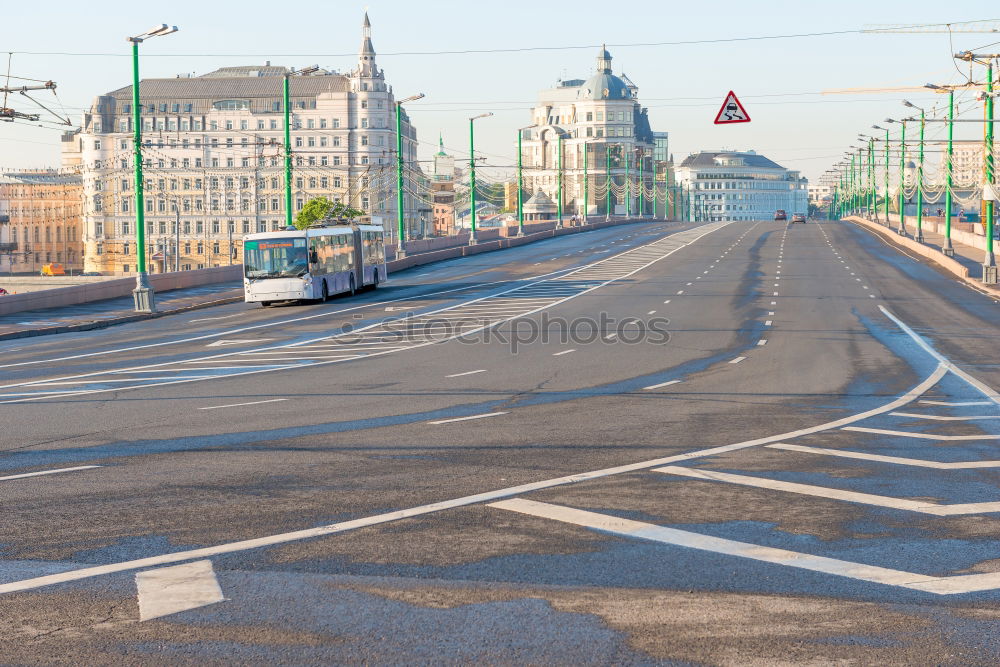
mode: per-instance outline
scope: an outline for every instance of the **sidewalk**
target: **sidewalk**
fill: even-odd
[[[920,245],[939,253],[940,262],[933,255],[929,258],[944,266],[947,259],[942,251],[945,238],[943,234],[931,230],[927,227],[922,228],[924,240],[922,244],[918,244],[913,238],[916,228],[911,219],[907,221],[906,232],[906,237],[901,236],[896,231],[899,227],[898,219],[893,221],[889,227],[882,221],[876,221],[858,216],[850,216],[843,219],[849,221],[855,218],[861,219],[870,224],[878,226],[887,240],[905,248],[912,245]],[[982,285],[982,265],[985,254],[983,250],[957,241],[952,237],[952,246],[954,253],[952,259],[968,271],[968,282],[981,289],[1000,295],[1000,288],[996,285]]]
[[[0,316],[0,341],[33,336],[104,328],[111,325],[137,321],[244,300],[242,282],[228,282],[219,284],[167,291],[156,295],[157,314],[135,313],[131,296],[91,302],[83,304],[19,312]]]

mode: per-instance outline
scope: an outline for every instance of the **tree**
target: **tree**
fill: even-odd
[[[332,202],[325,196],[310,199],[296,217],[294,222],[296,229],[304,229],[317,222],[327,218],[346,218],[350,220],[359,216],[364,215],[364,211],[349,207],[340,202]]]

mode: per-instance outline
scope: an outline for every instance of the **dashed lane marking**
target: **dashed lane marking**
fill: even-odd
[[[278,398],[276,399],[272,399],[257,401],[223,405],[217,406],[200,407],[199,410],[212,410],[226,408],[246,406],[286,401],[290,399],[284,398]]]
[[[682,381],[680,380],[671,380],[657,384],[649,386],[643,388],[646,390],[652,390],[679,383]]]
[[[84,466],[79,466],[23,473],[0,477],[0,481],[5,481],[28,478],[77,471],[99,468],[103,466],[97,465],[86,465]]]
[[[487,372],[487,369],[479,369],[475,370],[469,371],[448,375],[444,377],[448,378],[453,378],[466,376],[476,374]]]
[[[435,425],[439,425],[451,423],[482,419],[508,414],[508,412],[502,411],[498,412],[494,412],[462,417],[442,420],[429,421],[428,424]]]

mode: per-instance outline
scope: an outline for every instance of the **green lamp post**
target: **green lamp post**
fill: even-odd
[[[397,173],[397,239],[396,258],[406,257],[405,245],[406,239],[404,196],[404,161],[402,131],[402,105],[408,102],[421,99],[426,96],[422,93],[395,102]]]
[[[470,158],[470,230],[469,245],[474,245],[477,243],[476,236],[476,179],[474,139],[474,120],[493,116],[493,112],[489,112],[469,118]]]
[[[136,234],[137,264],[136,286],[133,291],[134,311],[151,313],[156,311],[154,291],[149,281],[147,270],[144,214],[145,210],[144,195],[142,144],[139,62],[139,44],[150,38],[172,34],[178,30],[177,26],[162,24],[142,34],[126,38],[132,45],[133,84],[132,89],[132,100],[133,122]]]

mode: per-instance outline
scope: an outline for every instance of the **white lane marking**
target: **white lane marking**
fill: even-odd
[[[873,294],[869,294],[870,299],[871,298],[875,298],[875,295]]]
[[[721,482],[837,500],[929,514],[939,516],[951,516],[1000,511],[1000,502],[990,502],[951,504],[941,504],[930,501],[891,497],[806,484],[743,475],[673,466],[652,469],[656,472],[699,479],[705,481]]]
[[[206,347],[218,347],[231,345],[248,344],[253,344],[270,340],[267,338],[261,338],[259,339],[221,339],[213,342],[206,345]]]
[[[649,310],[647,314],[650,315],[654,314],[658,311],[654,310],[651,310],[650,312]]]
[[[960,401],[954,402],[950,401],[920,400],[919,403],[923,404],[943,406],[974,406],[993,405],[993,401]]]
[[[774,292],[773,295],[774,296],[778,296],[779,294],[778,292]]]
[[[448,375],[444,377],[448,378],[453,378],[471,375],[480,373],[487,372],[487,369],[479,369],[475,370],[469,371]]]
[[[219,320],[226,319],[239,316],[244,313],[237,313],[224,316],[203,318],[189,320],[189,323],[194,323],[198,322]]]
[[[772,326],[772,320],[768,320],[766,321],[765,322],[765,326]]]
[[[767,339],[762,339],[758,341],[757,345],[759,346],[763,346],[767,344]]]
[[[691,286],[693,283],[691,282],[686,283],[687,286]]]
[[[991,420],[1000,419],[1000,415],[972,416],[943,416],[903,412],[891,412],[890,416],[897,416],[938,421],[960,421],[983,420]]]
[[[665,304],[669,304],[670,302],[670,300],[668,299],[663,302]]]
[[[141,622],[220,602],[225,600],[209,559],[141,572],[135,574]]]
[[[665,382],[645,387],[643,388],[646,390],[652,390],[671,385],[676,384],[681,382],[681,380],[671,380]]]
[[[190,342],[220,337],[268,327],[279,326],[326,317],[336,317],[344,313],[373,308],[389,303],[409,301],[419,301],[436,296],[474,289],[469,287],[457,287],[421,295],[391,299],[369,304],[360,304],[338,310],[243,327],[220,333],[213,333],[160,342],[78,354],[61,357],[20,362],[9,364],[0,364],[1,368],[43,364],[118,353]],[[558,270],[531,277],[532,281],[577,271],[571,268]],[[480,288],[511,283],[510,279],[477,284],[473,288]],[[618,254],[625,255],[635,249]]]
[[[907,437],[918,439],[933,440],[967,441],[984,440],[995,440],[1000,439],[1000,435],[991,435],[987,434],[979,435],[940,435],[883,429],[860,427],[853,427],[849,426],[842,429],[867,433]]]
[[[564,476],[446,500],[349,521],[207,547],[185,550],[139,559],[89,567],[0,584],[0,594],[17,592],[148,567],[187,561],[325,536],[464,506],[493,501],[529,492],[643,470],[662,465],[701,458],[791,439],[836,428],[888,412],[912,402],[939,382],[947,374],[947,369],[940,363],[931,374],[909,391],[886,404],[829,422],[791,432],[644,461]]]
[[[729,361],[728,363],[732,364],[736,364],[741,362],[746,359],[746,357],[740,356]]]
[[[772,301],[771,300],[770,305],[776,305],[776,301]]]
[[[421,317],[427,317],[438,313],[460,309],[472,304],[497,298],[515,291],[524,291],[553,280],[552,275],[564,279],[576,273],[588,270],[592,270],[602,264],[615,261],[633,253],[637,253],[631,260],[631,270],[628,264],[620,269],[613,269],[614,275],[583,290],[517,315],[526,316],[559,305],[573,299],[589,293],[606,285],[628,277],[670,256],[674,253],[695,243],[709,234],[733,223],[730,222],[709,224],[706,230],[688,241],[683,241],[662,254],[648,261],[641,257],[643,251],[649,252],[649,248],[667,239],[659,239],[648,244],[635,247],[618,254],[581,267],[552,272],[539,277],[544,279],[525,285],[518,285],[493,294],[473,299],[425,313]],[[282,346],[214,355],[213,357],[191,359],[184,362],[166,362],[122,369],[115,371],[104,371],[81,374],[58,379],[71,379],[104,375],[109,372],[117,372],[168,366],[178,363],[202,362],[252,353],[272,352],[286,348],[292,348],[331,339],[331,335]],[[176,380],[157,384],[147,384],[139,386],[99,390],[84,390],[76,392],[77,395],[100,393],[133,389],[144,389],[159,386],[189,382],[195,380]],[[451,340],[500,325],[504,320],[485,324],[467,331],[458,332],[446,340]],[[22,403],[37,400],[44,400],[43,392],[35,392],[28,398],[18,398],[14,400],[0,401],[0,404],[15,403]],[[276,368],[267,368],[258,370],[220,376],[216,378],[230,378],[253,374],[270,372],[282,369]],[[42,385],[47,384],[47,379],[11,384],[2,386],[0,390],[14,387]],[[356,329],[350,335],[356,335],[362,332],[382,326],[382,322],[377,322],[370,325]],[[435,340],[410,346],[405,349],[415,349],[443,342],[443,340]],[[334,363],[338,361],[320,361],[309,364],[313,366]],[[463,290],[467,288],[456,288],[442,291],[434,294]],[[23,394],[3,394],[0,398],[16,396],[23,396]],[[636,266],[636,257],[640,261],[645,263]],[[383,305],[393,301],[385,301],[374,305]],[[91,353],[72,357],[93,356]],[[509,284],[509,281],[500,281],[500,284]],[[298,319],[311,319],[317,315]],[[667,237],[672,243],[677,240]],[[201,338],[219,336],[215,334]],[[479,287],[491,284],[487,282]],[[406,299],[401,298],[394,301],[401,301]],[[385,352],[377,354],[387,354],[392,352]],[[623,269],[627,273],[619,273]],[[24,364],[11,364],[15,366]]]
[[[570,349],[555,353],[554,352],[552,356],[560,356],[571,353],[576,351],[575,347],[574,349]]]
[[[251,405],[255,405],[269,403],[285,401],[290,400],[286,398],[280,398],[276,399],[273,399],[241,403],[216,406],[203,407],[197,408],[200,410],[210,410]]]
[[[721,538],[606,515],[588,511],[518,498],[489,503],[490,507],[563,522],[621,536],[744,558],[885,585],[914,589],[943,595],[989,590],[1000,586],[1000,573],[989,573],[938,577],[896,570]]]
[[[775,314],[774,311],[769,311],[768,314],[769,315],[773,316]]]
[[[612,340],[617,337],[618,333],[611,333],[605,336],[606,341],[607,340]]]
[[[508,414],[508,412],[502,411],[498,412],[486,413],[458,418],[454,418],[442,420],[429,421],[428,424],[437,425],[480,419],[503,415]]]
[[[680,295],[684,294],[684,290],[681,290],[676,293],[679,295]]]
[[[91,469],[103,467],[99,465],[86,465],[84,466],[80,466],[23,473],[0,477],[0,481],[4,481],[27,478],[54,474]]]
[[[784,443],[778,443],[765,446],[771,448],[792,451],[879,462],[946,470],[989,468],[1000,467],[1000,460],[989,460],[958,462],[941,462],[928,460],[872,454],[847,450],[811,447]]]

